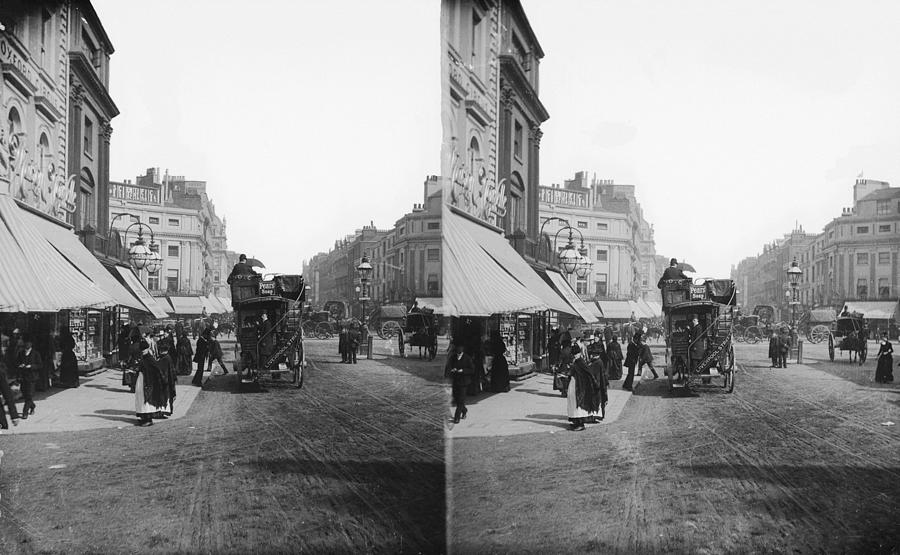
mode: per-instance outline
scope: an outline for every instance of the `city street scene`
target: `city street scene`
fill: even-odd
[[[885,87],[898,84],[896,41],[878,21],[889,14],[874,4],[753,3],[637,3],[444,0],[442,4],[442,314],[449,316],[450,348],[446,369],[452,389],[447,436],[448,546],[457,553],[893,553],[900,551],[899,387],[895,384],[900,242],[899,117]],[[853,36],[862,28],[875,42],[862,46]]]
[[[900,314],[900,36],[894,30],[900,7],[880,1],[644,2],[514,0],[264,1],[249,5],[217,0],[0,0],[0,312],[0,553],[900,553],[900,386],[896,380]]]

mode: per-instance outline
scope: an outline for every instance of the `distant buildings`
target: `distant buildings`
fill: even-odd
[[[746,258],[732,269],[732,278],[738,282],[739,302],[750,309],[757,304],[769,304],[784,309],[788,308],[786,273],[795,257],[802,272],[798,299],[804,308],[827,306],[838,308],[848,301],[882,301],[895,303],[900,295],[900,270],[897,265],[900,254],[900,188],[892,187],[887,182],[858,178],[853,187],[853,207],[843,208],[841,215],[829,222],[819,234],[806,233],[800,228],[763,247],[762,254]]]
[[[540,220],[543,232],[551,237],[555,243],[553,247],[557,252],[567,244],[568,231],[559,232],[566,224],[553,218],[562,218],[574,229],[573,238],[576,247],[582,247],[581,238],[593,263],[592,273],[583,278],[574,277],[576,293],[583,299],[605,299],[661,301],[656,284],[659,276],[668,264],[667,259],[656,255],[653,228],[643,217],[643,212],[635,196],[635,186],[616,184],[611,180],[589,180],[586,172],[576,172],[573,179],[564,181],[563,186],[540,187]]]
[[[119,247],[127,250],[137,237],[138,227],[130,225],[139,222],[147,225],[152,231],[162,257],[162,267],[154,276],[140,271],[142,281],[155,296],[171,295],[205,296],[211,293],[224,297],[230,297],[230,290],[225,282],[233,264],[237,261],[237,254],[227,249],[226,224],[216,213],[214,204],[207,195],[205,181],[190,181],[181,176],[162,175],[159,168],[151,168],[133,181],[111,182],[109,192],[109,208],[113,229],[119,233]],[[148,243],[151,237],[144,236]]]

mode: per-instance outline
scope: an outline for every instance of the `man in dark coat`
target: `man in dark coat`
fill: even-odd
[[[467,409],[465,405],[466,390],[475,374],[475,365],[472,358],[463,347],[459,346],[452,353],[446,367],[446,375],[452,379],[452,391],[453,399],[456,405],[455,414],[453,418],[453,423],[459,423],[461,418],[465,418],[467,414]]]
[[[338,345],[339,353],[342,359],[341,363],[349,363],[349,328],[347,325],[343,325],[339,333],[338,338],[339,338]]]
[[[691,370],[693,371],[699,363],[705,354],[706,350],[703,327],[699,322],[698,315],[694,314],[691,317],[691,321],[687,328],[689,343],[689,352],[691,363]]]
[[[347,338],[348,344],[347,343],[348,353],[348,363],[356,364],[359,345],[361,340],[361,334],[356,324],[354,322],[349,329]]]
[[[635,374],[635,367],[639,359],[640,353],[640,346],[636,340],[640,336],[636,336],[631,338],[628,344],[626,354],[625,361],[624,361],[628,371],[626,378],[623,384],[623,389],[629,391],[633,391],[633,382]]]
[[[25,403],[22,413],[22,418],[25,419],[29,414],[33,414],[36,406],[33,400],[33,396],[38,375],[43,367],[43,361],[40,354],[34,347],[34,341],[32,337],[28,336],[24,339],[24,350],[19,352],[18,365],[21,382],[21,390]]]
[[[259,274],[253,270],[251,265],[247,263],[247,258],[245,254],[240,254],[238,263],[233,268],[231,273],[225,282],[230,285],[236,278],[241,279],[251,276],[258,276]]]
[[[208,354],[209,340],[209,332],[208,330],[197,340],[194,358],[194,362],[197,363],[197,368],[194,376],[192,380],[193,385],[202,387],[203,383],[203,376],[206,360]]]
[[[661,290],[666,280],[684,279],[691,279],[685,275],[682,269],[678,267],[678,263],[677,259],[673,258],[670,261],[670,266],[664,270],[663,274],[658,282],[658,288]]]
[[[653,356],[649,346],[644,340],[643,335],[644,334],[638,333],[635,336],[635,341],[639,346],[639,360],[637,370],[637,375],[642,376],[642,369],[645,363],[653,375],[653,379],[658,379],[658,375],[653,364]]]
[[[560,350],[561,347],[560,342],[560,335],[559,328],[553,328],[548,340],[548,345],[549,361],[552,368],[559,364]]]
[[[609,378],[616,380],[621,379],[622,375],[623,354],[617,337],[616,335],[612,335],[607,347],[607,353],[609,360]]]
[[[772,362],[771,368],[780,368],[780,354],[781,350],[780,339],[777,332],[773,331],[769,340],[769,344],[768,355]]]

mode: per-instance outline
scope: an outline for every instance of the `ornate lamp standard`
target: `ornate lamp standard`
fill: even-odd
[[[361,286],[361,290],[359,298],[362,304],[362,322],[361,341],[368,345],[367,340],[368,330],[367,326],[366,303],[369,299],[367,288],[370,277],[372,273],[373,269],[365,252],[364,252],[360,263],[357,267],[357,270]],[[369,352],[367,356],[371,355]]]
[[[578,230],[568,225],[558,230],[554,238],[554,246],[560,232],[568,230],[568,241],[565,247],[558,253],[559,266],[560,270],[568,276],[574,273],[577,277],[582,278],[586,277],[592,269],[593,263],[588,257],[582,233]],[[577,231],[580,237],[580,246],[577,250],[573,241],[573,231]]]
[[[136,240],[129,249],[128,254],[129,261],[133,268],[139,271],[143,269],[147,270],[148,274],[155,275],[161,267],[162,263],[162,259],[159,250],[159,245],[155,240],[152,228],[148,225],[140,222],[135,222],[126,228],[124,234],[126,246],[128,243],[127,239],[129,231],[134,227],[137,227],[138,236]],[[151,238],[149,246],[145,243],[143,237],[143,231],[145,227],[148,230]]]
[[[796,307],[799,303],[798,288],[802,271],[799,267],[796,257],[795,256],[787,272],[788,280],[791,288],[790,292],[791,318],[791,322],[792,330],[796,325]]]

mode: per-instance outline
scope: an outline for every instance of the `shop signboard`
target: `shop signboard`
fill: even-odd
[[[587,208],[588,198],[586,192],[576,191],[551,187],[539,187],[539,199],[541,203],[580,208]]]

